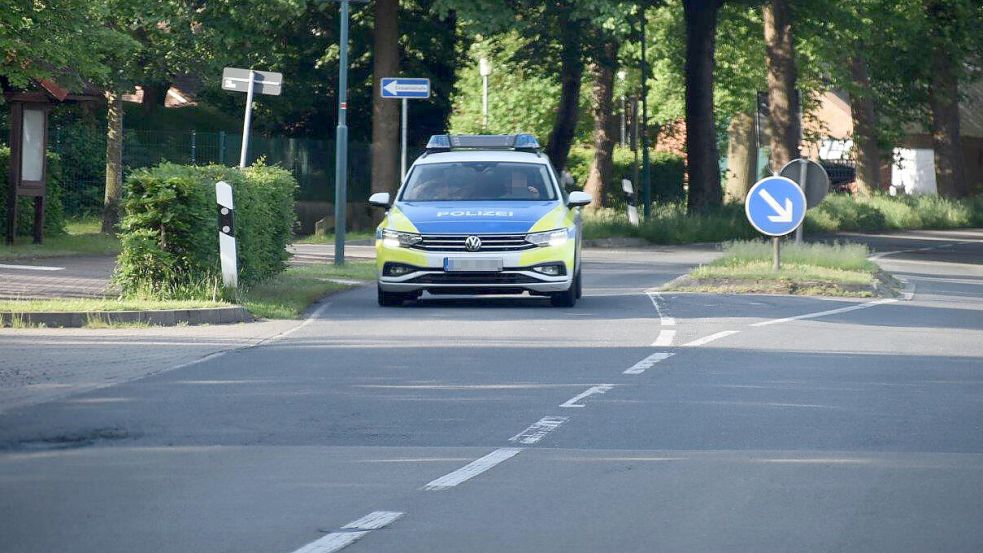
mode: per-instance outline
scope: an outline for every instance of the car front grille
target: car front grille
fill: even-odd
[[[526,234],[478,234],[482,244],[478,252],[492,252],[521,251],[537,247],[525,240]],[[439,251],[462,252],[468,251],[465,245],[466,240],[470,235],[432,234],[423,234],[420,242],[412,246],[413,249],[428,251]]]
[[[422,275],[407,281],[416,284],[451,284],[474,285],[513,285],[537,283],[542,281],[530,276],[514,273],[482,272],[450,272],[448,273],[434,273]]]

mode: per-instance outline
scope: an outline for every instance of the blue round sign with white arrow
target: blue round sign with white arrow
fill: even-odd
[[[806,197],[800,187],[793,181],[787,178],[778,176],[771,176],[758,181],[750,190],[745,202],[745,209],[748,220],[759,232],[771,236],[782,236],[793,232],[803,221],[807,207]]]

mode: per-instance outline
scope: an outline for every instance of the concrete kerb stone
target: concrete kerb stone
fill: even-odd
[[[0,326],[12,326],[15,321],[26,326],[43,326],[51,328],[81,328],[93,322],[108,324],[147,324],[153,326],[175,326],[179,324],[197,325],[212,324],[230,324],[246,322],[252,322],[256,319],[243,306],[230,307],[171,310],[81,312],[0,312]]]

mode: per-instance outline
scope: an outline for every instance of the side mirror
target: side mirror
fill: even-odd
[[[570,193],[567,203],[568,207],[580,207],[588,205],[592,202],[592,197],[590,194],[580,191],[575,191]]]
[[[374,207],[385,208],[390,208],[390,194],[384,192],[382,193],[376,193],[371,195],[368,201],[370,205]]]

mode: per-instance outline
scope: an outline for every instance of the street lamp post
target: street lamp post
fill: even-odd
[[[617,75],[622,84],[621,107],[620,130],[620,146],[623,148],[626,144],[626,97],[624,87],[624,82],[627,76],[626,71],[620,70]]]
[[[485,58],[481,58],[479,61],[479,71],[483,81],[483,91],[482,95],[483,99],[482,108],[482,130],[487,132],[488,124],[488,87],[489,77],[491,73],[491,63]]]
[[[344,265],[346,230],[347,198],[347,160],[348,154],[347,99],[348,46],[350,2],[368,3],[368,0],[334,0],[340,2],[340,34],[339,47],[340,51],[339,66],[338,95],[338,121],[336,133],[335,213],[335,250],[334,261],[336,265]]]

